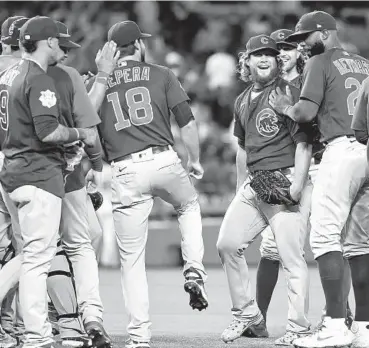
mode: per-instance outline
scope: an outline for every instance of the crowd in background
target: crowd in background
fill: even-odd
[[[222,215],[234,194],[236,178],[235,159],[237,144],[232,134],[233,103],[236,97],[243,89],[243,84],[237,77],[238,53],[244,49],[246,41],[252,36],[273,31],[280,28],[293,29],[301,14],[315,9],[327,11],[338,19],[340,36],[345,48],[369,58],[369,43],[367,39],[369,16],[369,5],[364,2],[308,2],[292,1],[288,2],[206,1],[120,1],[96,2],[28,1],[18,2],[1,2],[0,22],[11,15],[23,15],[29,17],[39,14],[46,15],[63,22],[69,27],[74,41],[78,42],[83,48],[70,52],[67,64],[73,66],[82,74],[90,71],[96,73],[95,56],[106,40],[108,28],[114,23],[127,19],[136,20],[143,30],[155,36],[147,42],[147,61],[169,66],[178,77],[191,99],[191,106],[198,123],[201,147],[201,161],[205,170],[204,178],[196,183],[204,215]],[[162,203],[155,206],[153,214],[160,218],[173,211]],[[186,164],[185,152],[180,141],[178,129],[173,125],[176,142],[176,149]]]

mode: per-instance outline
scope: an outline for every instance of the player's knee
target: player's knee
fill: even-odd
[[[200,213],[200,206],[199,204],[198,197],[196,197],[191,200],[183,204],[178,207],[175,207],[176,210],[178,215],[181,215],[188,212],[193,212]]]
[[[322,236],[321,234],[317,233],[312,230],[310,234],[310,246],[315,259],[327,253],[337,251],[342,252],[342,247],[340,239],[333,236],[331,238],[327,238],[327,236]]]
[[[243,248],[231,238],[219,238],[216,245],[219,254],[221,258],[224,256],[228,255],[232,255],[243,254]]]

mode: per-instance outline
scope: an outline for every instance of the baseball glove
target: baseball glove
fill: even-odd
[[[253,175],[251,180],[250,185],[260,199],[266,203],[270,204],[281,205],[295,205],[299,203],[293,200],[290,194],[290,189],[291,183],[289,179],[281,172],[277,170],[276,171],[260,170]]]
[[[96,211],[102,206],[103,202],[103,195],[98,191],[92,193],[88,193],[92,202],[95,211]]]

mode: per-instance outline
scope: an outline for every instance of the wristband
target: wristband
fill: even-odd
[[[81,140],[81,137],[79,131],[75,128],[67,128],[68,134],[67,138],[65,142],[66,143],[72,143],[76,141]]]
[[[102,71],[99,71],[97,75],[96,76],[96,82],[104,85],[107,85],[109,75],[106,73]]]

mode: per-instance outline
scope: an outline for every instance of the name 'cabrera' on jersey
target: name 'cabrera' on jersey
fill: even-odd
[[[247,154],[247,166],[251,172],[259,170],[272,170],[286,168],[294,166],[295,158],[296,144],[310,141],[307,133],[295,122],[286,116],[278,114],[269,104],[269,95],[276,87],[280,87],[284,92],[289,85],[295,103],[299,96],[299,90],[284,80],[278,77],[273,83],[266,87],[264,91],[251,101],[252,85],[248,86],[240,95],[236,100],[234,111],[235,116],[234,135],[238,138],[240,146],[244,148]]]
[[[321,135],[321,142],[330,140],[340,136],[349,135],[353,135],[351,124],[361,84],[365,78],[369,75],[369,61],[358,55],[347,52],[340,48],[333,48],[317,56],[314,56],[308,60],[305,66],[303,74],[303,85],[300,98],[309,100],[315,103],[319,106],[317,117],[318,125]]]
[[[128,60],[119,62],[118,66],[114,71],[108,82],[106,96],[100,109],[101,123],[98,127],[102,138],[107,157],[109,162],[132,153],[140,151],[153,146],[159,146],[174,145],[174,140],[171,132],[170,117],[170,109],[182,102],[190,100],[171,70],[165,67],[153,64]]]

